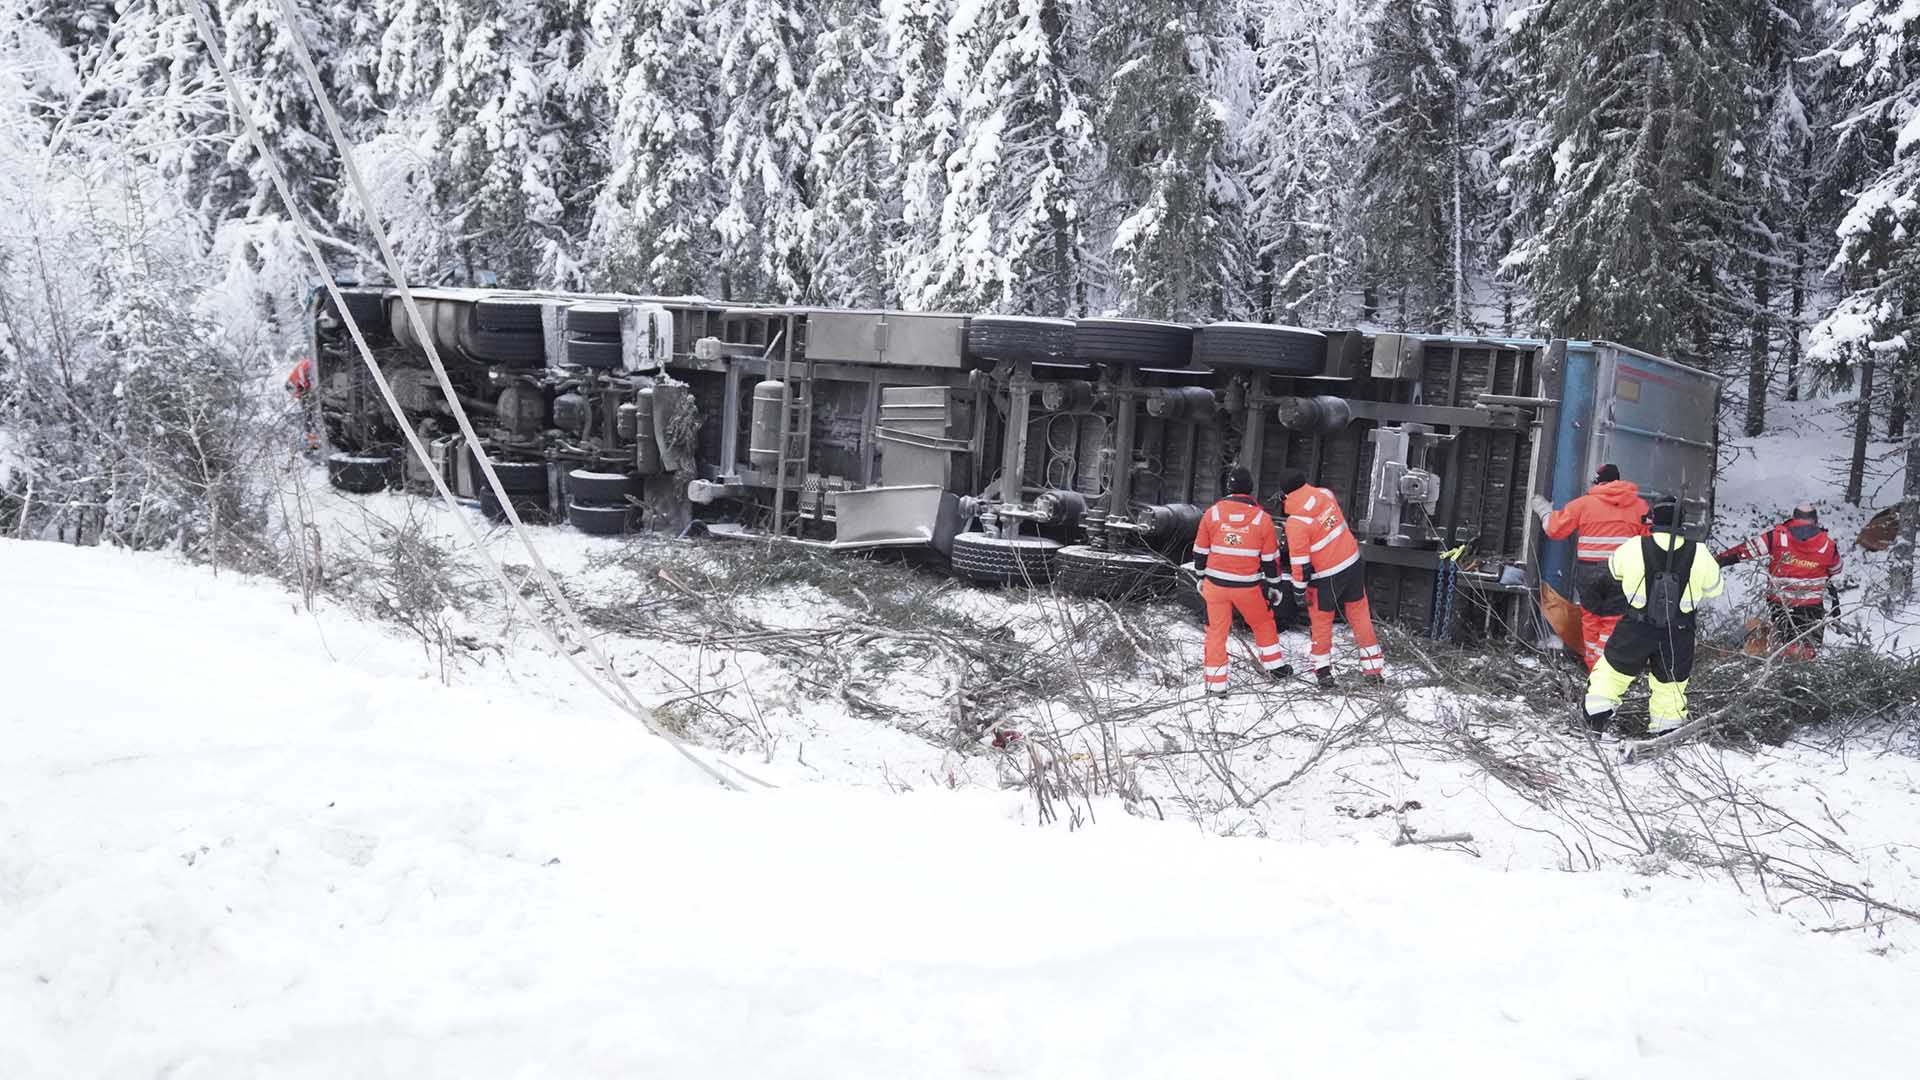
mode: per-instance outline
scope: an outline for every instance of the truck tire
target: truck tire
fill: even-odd
[[[392,336],[386,298],[381,291],[363,291],[341,290],[347,311],[365,338],[370,342],[391,340]]]
[[[616,338],[612,341],[570,333],[567,342],[567,361],[569,365],[601,370],[617,370],[623,365],[623,350],[621,342]]]
[[[519,334],[543,332],[542,303],[535,300],[516,298],[512,299],[483,299],[474,304],[474,319],[481,330]]]
[[[533,462],[493,460],[492,465],[503,489],[509,496],[524,495],[535,495],[544,497],[548,489],[547,465],[543,462]],[[476,485],[484,491],[490,491],[491,487],[486,483],[483,475],[475,475]]]
[[[622,321],[620,309],[612,305],[598,304],[575,304],[567,310],[566,327],[569,334],[576,334],[586,337],[617,340],[622,332]]]
[[[1075,322],[1063,319],[996,316],[976,316],[969,320],[966,335],[966,352],[970,358],[993,361],[1025,361],[1057,364],[1074,363]]]
[[[461,349],[472,359],[488,365],[498,365],[512,367],[542,367],[546,362],[544,334],[537,330],[492,330],[480,327],[470,314],[470,320],[459,335]]]
[[[633,531],[633,508],[627,505],[600,505],[570,501],[567,512],[568,521],[576,530],[590,535],[603,536],[618,536]]]
[[[573,469],[568,474],[568,497],[574,502],[594,506],[625,506],[627,497],[640,495],[641,489],[638,477],[630,474],[601,472],[585,469]]]
[[[1054,557],[1061,545],[1052,540],[1032,537],[1006,538],[975,532],[956,535],[953,539],[950,563],[954,577],[975,584],[1044,586],[1051,583],[1055,568]]]
[[[548,524],[552,518],[546,495],[525,495],[511,494],[510,498],[514,509],[525,524]],[[478,500],[481,513],[492,522],[507,522],[507,516],[501,504],[489,488],[482,490]]]
[[[328,457],[329,482],[334,488],[351,493],[366,494],[378,492],[387,488],[395,460],[390,456],[360,455],[334,453]]]
[[[1074,340],[1074,358],[1085,363],[1111,363],[1142,366],[1186,367],[1192,359],[1195,329],[1185,324],[1134,319],[1080,319],[1077,324]]]
[[[1286,375],[1317,376],[1324,372],[1326,364],[1326,337],[1317,331],[1257,323],[1218,323],[1202,326],[1194,332],[1192,362],[1197,367],[1254,370]]]
[[[1142,599],[1163,595],[1174,586],[1174,567],[1164,559],[1149,552],[1133,551],[1102,551],[1080,544],[1061,548],[1055,555],[1055,582],[1062,591],[1078,595],[1114,599]]]

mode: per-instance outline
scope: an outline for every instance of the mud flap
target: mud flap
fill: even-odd
[[[1541,586],[1541,607],[1543,616],[1569,653],[1577,657],[1583,657],[1585,651],[1582,610],[1577,604],[1562,595],[1550,585],[1543,582]]]
[[[834,496],[836,531],[832,546],[838,549],[925,545],[947,553],[960,523],[956,496],[937,485],[914,485],[839,491]]]

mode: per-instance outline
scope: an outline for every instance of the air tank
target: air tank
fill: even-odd
[[[782,453],[780,444],[783,413],[787,404],[787,387],[782,381],[766,380],[755,385],[752,398],[749,458],[755,469],[770,471],[778,469]]]
[[[621,405],[621,423],[625,424],[631,409],[632,431],[622,431],[623,436],[633,438],[635,445],[635,471],[642,476],[654,476],[661,473],[663,464],[656,434],[654,388],[647,387],[637,391],[637,405]]]

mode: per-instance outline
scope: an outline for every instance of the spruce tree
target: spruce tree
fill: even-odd
[[[592,32],[598,44],[588,72],[599,81],[612,119],[608,136],[610,173],[594,208],[590,248],[593,279],[600,287],[644,293],[703,294],[718,288],[719,239],[710,226],[721,209],[723,192],[716,166],[717,55],[701,21],[705,5],[695,0],[599,0],[592,12]]]
[[[1519,17],[1502,76],[1511,80],[1520,136],[1507,165],[1520,237],[1506,261],[1523,275],[1537,321],[1554,335],[1603,336],[1709,367],[1721,367],[1715,343],[1729,308],[1723,278],[1739,221],[1731,190],[1747,94],[1752,84],[1744,0],[1597,0],[1591,3],[1542,5]]]
[[[1123,311],[1145,317],[1184,320],[1216,319],[1244,314],[1247,191],[1233,133],[1243,128],[1253,97],[1254,69],[1233,4],[1220,0],[1103,0],[1094,5],[1094,53],[1103,92],[1098,126],[1106,165],[1103,187],[1115,206],[1102,217],[1118,218],[1110,244],[1113,303]]]
[[[959,10],[950,24],[947,83],[958,105],[958,143],[948,162],[935,277],[927,301],[959,309],[1056,316],[1077,316],[1087,309],[1092,273],[1087,247],[1086,203],[1094,149],[1093,121],[1088,112],[1082,70],[1085,14],[1081,0],[995,0]]]
[[[808,168],[819,125],[805,89],[815,62],[815,40],[822,28],[820,5],[812,0],[727,0],[711,7],[705,30],[719,42],[720,134],[716,167],[725,179],[724,202],[713,224],[719,240],[723,296],[796,303],[816,298],[812,276],[815,259],[814,195]]]
[[[1363,125],[1356,106],[1364,95],[1360,57],[1363,29],[1356,0],[1255,0],[1252,33],[1258,61],[1259,95],[1247,135],[1252,210],[1250,275],[1254,309],[1263,320],[1331,325],[1348,320],[1348,296],[1365,257],[1364,237],[1354,226],[1355,186],[1364,147]]]
[[[1360,175],[1356,224],[1369,243],[1365,281],[1395,313],[1384,320],[1404,330],[1466,329],[1472,290],[1469,276],[1481,263],[1471,225],[1480,213],[1480,190],[1469,163],[1478,126],[1472,103],[1467,50],[1456,28],[1452,0],[1378,0],[1368,13],[1367,140]]]
[[[1834,310],[1816,329],[1809,358],[1830,365],[1857,364],[1860,378],[1855,457],[1862,460],[1871,403],[1871,374],[1884,363],[1910,396],[1920,383],[1920,345],[1912,329],[1920,313],[1920,248],[1913,235],[1920,226],[1920,24],[1901,0],[1866,0],[1847,10],[1832,56],[1838,64],[1839,95],[1847,110],[1831,158],[1836,176],[1855,180],[1837,230],[1839,249],[1831,268],[1842,282],[1842,295]],[[1903,597],[1913,595],[1916,532],[1920,532],[1920,432],[1908,433],[1900,535],[1894,554],[1894,592]]]
[[[817,40],[816,59],[807,89],[811,112],[820,124],[807,162],[807,186],[813,194],[813,293],[824,303],[857,307],[897,307],[896,281],[887,264],[901,236],[899,198],[889,157],[890,107],[897,93],[885,56],[885,25],[871,0],[830,0],[826,7],[829,27]]]
[[[947,86],[946,45],[951,0],[882,0],[880,7],[892,92],[886,135],[891,188],[897,197],[900,221],[885,263],[895,297],[909,307],[924,303],[938,271],[941,214],[946,192],[945,160],[955,144],[955,98]]]

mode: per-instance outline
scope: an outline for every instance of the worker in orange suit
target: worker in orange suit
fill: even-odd
[[[1545,497],[1536,494],[1532,500],[1533,509],[1542,519],[1546,537],[1559,540],[1576,535],[1575,595],[1582,612],[1583,660],[1590,671],[1605,653],[1608,641],[1627,610],[1627,600],[1608,568],[1610,556],[1625,542],[1649,534],[1645,521],[1650,509],[1635,484],[1623,480],[1617,466],[1608,463],[1599,469],[1588,492],[1557,511]]]
[[[1278,564],[1278,537],[1273,520],[1252,494],[1252,473],[1243,466],[1231,466],[1222,477],[1227,495],[1203,514],[1194,544],[1194,566],[1202,576],[1200,591],[1208,610],[1203,664],[1205,689],[1211,695],[1227,691],[1228,639],[1236,611],[1252,630],[1260,663],[1270,678],[1281,679],[1291,675],[1291,667],[1285,663],[1272,610],[1280,583]]]
[[[1363,678],[1384,680],[1384,656],[1373,626],[1365,584],[1365,566],[1356,540],[1332,491],[1308,484],[1305,472],[1292,468],[1281,477],[1291,575],[1294,586],[1304,594],[1311,622],[1311,662],[1320,687],[1330,689],[1336,684],[1332,673],[1332,631],[1335,613],[1343,612],[1352,632]]]
[[[315,420],[318,410],[318,403],[313,393],[315,368],[311,357],[302,357],[295,365],[287,376],[285,386],[300,408],[307,450],[315,450],[320,448]]]

